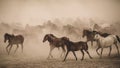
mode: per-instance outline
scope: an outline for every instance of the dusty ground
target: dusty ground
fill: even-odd
[[[86,59],[82,61],[81,62],[80,57],[78,61],[75,61],[75,59],[68,59],[64,62],[63,63],[61,59],[55,59],[47,60],[46,58],[36,57],[27,58],[27,57],[10,56],[7,57],[3,56],[2,56],[0,60],[0,68],[120,68],[120,59],[118,58],[105,58],[101,59],[97,58],[91,59]]]
[[[111,55],[113,56],[109,57],[107,56],[109,51],[109,47],[108,49],[104,49],[103,56],[104,58],[103,59],[99,59],[99,56],[97,55],[95,50],[96,48],[89,47],[89,51],[91,55],[93,58],[94,59],[89,59],[88,55],[85,52],[85,60],[81,61],[80,59],[82,56],[81,52],[76,52],[77,58],[78,56],[78,61],[76,61],[72,53],[69,54],[65,62],[62,62],[62,60],[64,60],[59,58],[60,54],[58,49],[53,50],[53,57],[54,55],[55,59],[48,60],[46,59],[48,55],[49,51],[49,46],[46,46],[49,44],[33,45],[26,44],[25,48],[24,49],[24,53],[21,53],[21,49],[20,47],[15,55],[13,53],[15,48],[14,46],[11,52],[8,56],[5,50],[5,45],[2,50],[2,46],[0,46],[2,51],[1,53],[0,51],[0,68],[120,68],[120,56],[117,57],[113,55],[117,53],[117,51],[113,45],[113,49]],[[28,47],[30,48],[27,48]]]

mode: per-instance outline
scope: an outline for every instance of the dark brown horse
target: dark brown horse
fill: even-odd
[[[53,58],[52,54],[52,50],[55,48],[59,48],[58,49],[61,47],[63,51],[64,52],[60,55],[62,56],[62,54],[65,54],[66,50],[65,51],[65,46],[62,40],[60,39],[62,38],[58,38],[56,37],[52,34],[46,34],[44,37],[43,42],[48,41],[50,45],[50,51],[48,56],[48,60],[50,57]]]
[[[80,50],[82,52],[82,56],[83,55],[81,60],[85,59],[84,58],[84,51],[88,54],[91,59],[92,59],[92,58],[89,53],[88,51],[88,47],[87,42],[80,41],[78,42],[73,42],[69,40],[70,39],[66,37],[62,37],[62,39],[64,42],[67,48],[67,52],[63,61],[65,61],[67,56],[70,51],[72,51],[72,52],[76,59],[77,61],[77,58],[75,52],[76,51]]]
[[[97,40],[94,39],[94,37],[96,34],[100,34],[102,37],[106,37],[110,35],[111,34],[105,33],[104,33],[96,31],[84,30],[83,31],[83,36],[81,37],[85,37],[86,35],[87,41],[87,42],[90,41],[92,46],[93,46],[93,42]]]
[[[96,41],[94,39],[95,33],[93,31],[87,30],[83,30],[83,34],[82,37],[85,37],[86,35],[87,41],[87,42],[90,41],[92,46],[93,46],[93,41]]]
[[[21,35],[14,36],[14,35],[8,34],[8,33],[6,33],[4,34],[4,41],[6,43],[7,40],[9,44],[7,45],[6,50],[9,56],[12,47],[15,44],[17,45],[17,48],[15,49],[14,53],[16,53],[17,49],[18,49],[20,43],[21,44],[22,52],[23,52],[23,42],[24,42],[24,37]],[[10,49],[8,50],[8,48]],[[10,47],[10,48],[9,47]]]

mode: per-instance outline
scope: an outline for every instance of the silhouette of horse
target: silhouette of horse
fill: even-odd
[[[110,35],[111,34],[99,32],[95,31],[85,30],[83,30],[83,36],[81,37],[85,37],[86,35],[87,41],[87,42],[90,41],[92,46],[93,46],[93,41],[97,41],[94,39],[95,34],[99,34],[104,37],[106,37]]]
[[[61,47],[63,51],[63,53],[61,53],[61,57],[64,53],[65,55],[66,49],[65,51],[65,46],[62,40],[60,39],[62,38],[58,38],[56,37],[52,34],[46,34],[44,37],[43,42],[48,41],[50,46],[50,51],[49,52],[48,59],[51,58],[53,58],[52,54],[52,50],[55,48],[59,48],[58,49]]]
[[[62,39],[64,42],[67,48],[67,52],[63,61],[65,61],[67,56],[70,51],[72,51],[72,52],[76,59],[77,61],[77,59],[76,55],[74,51],[76,51],[80,50],[82,53],[82,59],[81,60],[85,59],[84,58],[84,50],[89,56],[89,58],[93,59],[92,58],[89,53],[88,51],[88,47],[87,42],[80,41],[78,42],[73,42],[69,40],[70,39],[66,37],[62,37]]]
[[[96,38],[98,47],[96,50],[97,54],[101,57],[99,58],[102,58],[102,53],[104,48],[108,48],[109,46],[110,50],[108,56],[110,56],[112,48],[113,43],[116,47],[119,55],[119,50],[117,45],[117,41],[119,41],[120,43],[120,40],[118,36],[116,35],[110,35],[106,37],[102,37],[100,34],[96,34],[94,38],[95,40]],[[101,47],[101,54],[98,53],[98,51]]]
[[[4,41],[6,43],[6,41],[8,41],[8,44],[6,48],[6,50],[9,56],[12,47],[14,44],[17,45],[16,49],[15,48],[14,55],[16,52],[18,48],[20,43],[21,44],[22,52],[23,52],[23,42],[24,42],[24,37],[22,35],[17,35],[15,36],[7,33],[4,34]],[[8,48],[10,49],[8,50]],[[10,48],[9,47],[10,47]]]

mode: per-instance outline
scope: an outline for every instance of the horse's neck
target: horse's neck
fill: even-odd
[[[53,39],[49,38],[48,39],[49,42],[53,42]]]
[[[67,48],[70,48],[73,44],[73,42],[71,41],[67,41],[67,45],[66,43]]]
[[[13,37],[11,35],[8,39],[9,44],[13,39]]]
[[[14,38],[16,37],[12,36],[8,39],[11,40],[16,39]]]
[[[52,36],[53,37],[49,37],[48,40],[50,42],[55,42],[53,41],[57,40],[57,38]]]
[[[98,41],[100,42],[105,39],[103,38],[105,37],[100,36],[99,37]]]

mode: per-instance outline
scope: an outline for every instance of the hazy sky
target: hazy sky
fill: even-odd
[[[7,22],[11,23],[14,22],[20,23],[39,24],[43,24],[41,23],[45,20],[57,18],[74,18],[78,17],[83,18],[97,18],[102,20],[113,21],[120,20],[120,5],[119,0],[0,0],[0,22]]]

